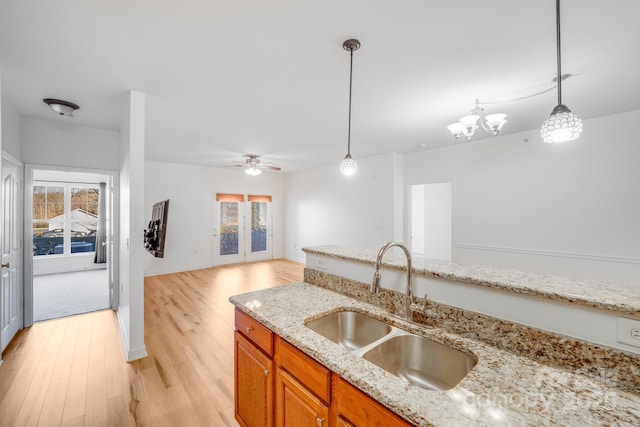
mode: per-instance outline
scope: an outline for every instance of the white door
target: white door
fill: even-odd
[[[2,227],[1,232],[2,248],[2,267],[0,275],[0,351],[4,350],[14,336],[23,326],[23,290],[21,276],[22,270],[20,261],[21,245],[19,223],[21,212],[22,167],[19,163],[3,157],[2,162]]]
[[[214,238],[213,265],[215,266],[253,261],[272,259],[272,228],[271,197],[266,196],[224,195],[218,194],[214,206],[214,227],[213,234]]]

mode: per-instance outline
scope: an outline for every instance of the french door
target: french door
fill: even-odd
[[[222,265],[272,259],[272,227],[271,196],[224,194],[218,193],[214,205],[214,228],[213,233],[214,237],[213,266]]]

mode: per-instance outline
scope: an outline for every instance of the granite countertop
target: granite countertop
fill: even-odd
[[[391,316],[382,309],[307,283],[298,282],[279,287],[233,296],[229,299],[234,305],[381,403],[409,421],[418,425],[455,426],[515,426],[576,425],[585,426],[640,425],[640,395],[614,388],[584,376],[553,368],[490,346],[481,342],[451,334],[441,329],[421,327]],[[395,326],[457,348],[475,356],[478,363],[457,386],[447,391],[429,391],[414,386],[355,355],[307,328],[304,322],[342,309],[353,309],[387,321]]]
[[[503,290],[510,292],[579,304],[599,309],[640,317],[640,283],[636,286],[567,278],[558,276],[530,273],[516,270],[475,265],[467,265],[438,260],[417,258],[413,260],[412,267],[414,273]],[[372,265],[376,262],[377,251],[339,246],[328,246],[303,247],[304,253],[325,256]],[[387,268],[406,269],[406,258],[388,251],[383,260],[383,266]]]

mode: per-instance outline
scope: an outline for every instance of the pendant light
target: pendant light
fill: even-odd
[[[561,63],[560,18],[560,0],[556,0],[556,24],[557,46],[557,76],[558,104],[553,110],[549,118],[543,124],[540,133],[545,143],[560,143],[578,139],[582,130],[582,122],[580,118],[571,112],[569,108],[562,103],[562,84]]]
[[[350,51],[350,64],[349,87],[349,104],[348,127],[348,150],[346,155],[340,164],[339,171],[346,176],[351,176],[357,172],[357,163],[352,157],[350,153],[351,120],[351,111],[352,89],[352,81],[353,59],[353,51],[358,50],[361,45],[359,41],[355,39],[348,39],[343,44],[343,49]]]

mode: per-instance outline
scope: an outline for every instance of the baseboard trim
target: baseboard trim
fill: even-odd
[[[148,277],[160,275],[170,274],[183,272],[196,270],[207,269],[213,267],[209,264],[205,265],[187,266],[169,269],[145,271],[144,277]]]
[[[128,333],[126,328],[122,321],[122,317],[120,315],[120,311],[116,310],[119,325],[122,339],[125,358],[127,362],[129,362],[146,357],[147,355],[146,346],[138,347],[134,349],[130,349],[128,344],[129,340]]]
[[[640,259],[632,258],[615,257],[609,256],[555,251],[549,251],[530,249],[493,246],[461,243],[455,244],[455,248],[465,249],[485,251],[510,253],[539,256],[567,258],[602,262],[632,264],[640,264]]]
[[[128,362],[129,362],[147,357],[146,345],[141,347],[131,350],[126,353],[127,361]]]

